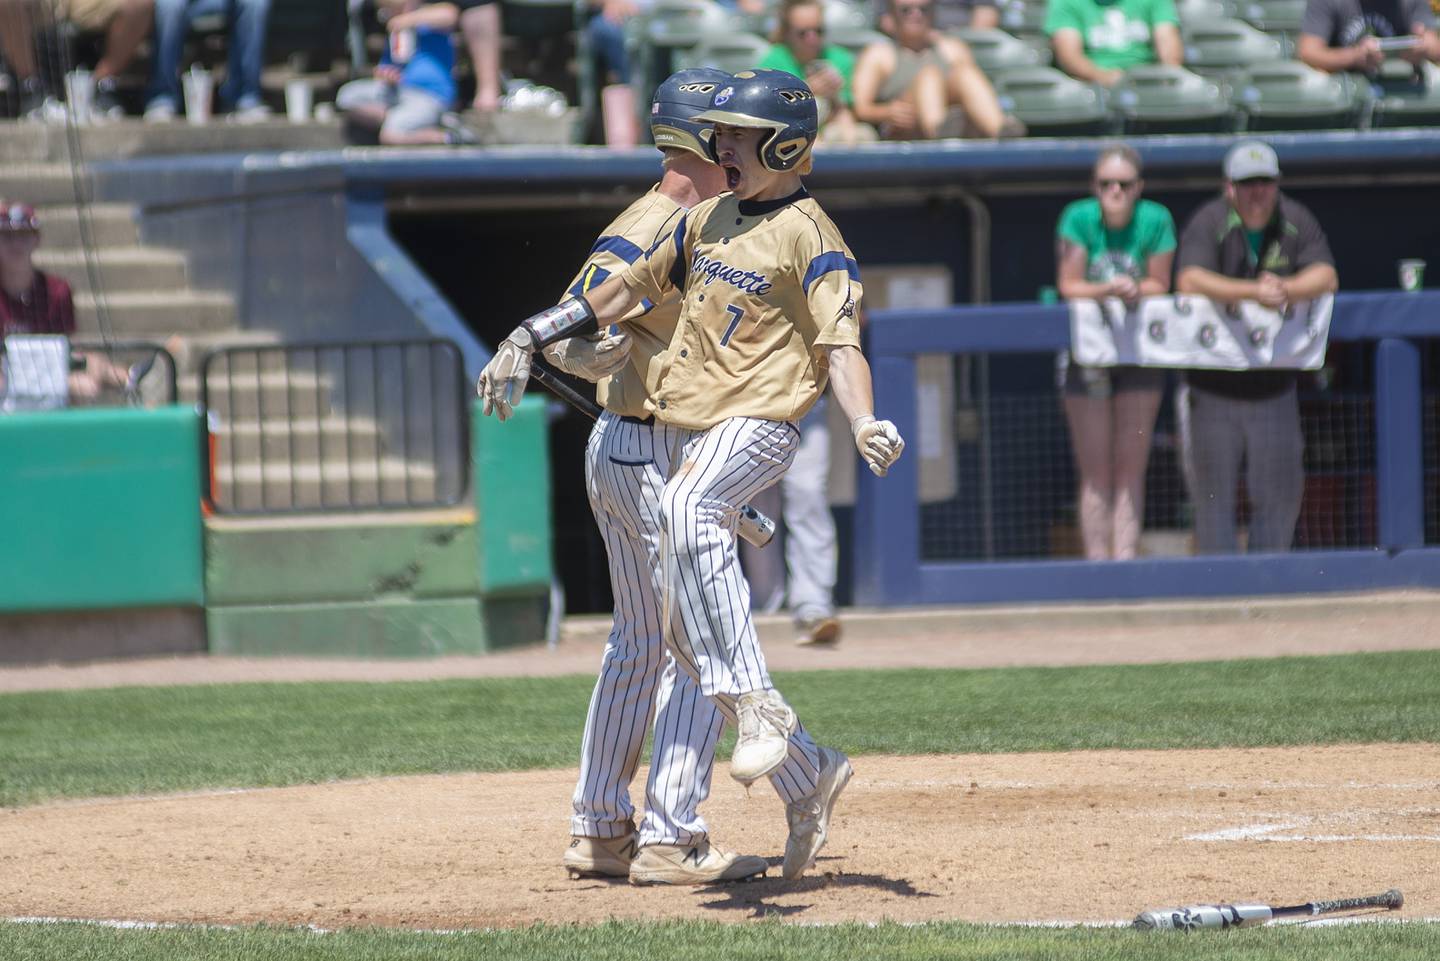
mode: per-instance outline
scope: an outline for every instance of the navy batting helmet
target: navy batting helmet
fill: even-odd
[[[770,129],[772,133],[760,141],[759,158],[767,169],[778,172],[789,171],[805,160],[818,134],[817,105],[813,94],[804,81],[784,71],[759,69],[738,72],[715,93],[708,110],[696,117],[697,121],[743,127]],[[716,159],[713,139],[707,143],[712,159]]]
[[[694,118],[709,107],[714,93],[731,80],[730,74],[714,68],[690,68],[674,73],[659,85],[652,100],[650,127],[653,141],[659,149],[676,148],[688,150],[707,160],[713,160],[707,146],[711,133],[710,124],[696,122]]]

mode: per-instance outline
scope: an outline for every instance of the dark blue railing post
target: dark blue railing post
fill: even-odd
[[[872,360],[876,416],[893,421],[907,444],[907,449],[885,478],[876,478],[863,463],[857,465],[855,592],[857,603],[868,605],[915,603],[920,597],[919,570],[919,434],[916,397],[916,364],[913,355],[876,355]]]
[[[1417,345],[1409,339],[1385,338],[1377,342],[1375,365],[1376,479],[1379,546],[1391,551],[1422,546],[1424,542],[1423,458],[1421,354]]]

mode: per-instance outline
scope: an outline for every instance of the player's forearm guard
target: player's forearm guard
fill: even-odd
[[[593,310],[583,297],[572,297],[521,322],[520,326],[530,334],[535,349],[542,348],[556,342],[578,336],[598,332],[598,322]]]

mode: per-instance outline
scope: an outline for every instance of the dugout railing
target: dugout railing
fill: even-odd
[[[470,487],[469,387],[458,344],[438,337],[405,339],[297,342],[224,347],[207,353],[200,366],[199,400],[208,428],[204,497],[209,508],[220,515],[413,509],[454,506],[466,500]]]
[[[1437,458],[1425,448],[1427,420],[1422,378],[1422,343],[1440,336],[1440,292],[1401,293],[1375,292],[1338,294],[1330,331],[1330,344],[1363,344],[1373,365],[1372,396],[1354,406],[1374,423],[1367,435],[1365,500],[1373,503],[1372,545],[1345,549],[1325,547],[1283,553],[1157,557],[1105,562],[1053,558],[954,560],[927,556],[922,528],[928,516],[920,501],[920,456],[904,456],[883,480],[858,471],[855,523],[855,600],[868,606],[1216,596],[1440,586],[1440,548],[1427,547],[1427,491],[1435,480],[1425,470]],[[1032,354],[1051,356],[1069,346],[1069,310],[1063,306],[1004,304],[936,310],[877,310],[870,315],[866,347],[874,374],[876,405],[915,444],[924,444],[917,402],[917,356],[931,354],[972,355]],[[995,433],[984,409],[978,411],[979,467],[960,483],[957,497],[984,501],[995,496]]]

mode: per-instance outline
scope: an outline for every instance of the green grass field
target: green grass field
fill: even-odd
[[[55,799],[238,786],[271,786],[373,776],[574,766],[591,677],[382,683],[265,684],[25,693],[0,696],[0,806],[17,807]],[[1240,747],[1371,742],[1440,742],[1440,652],[1398,653],[1164,665],[1056,669],[847,671],[788,674],[776,679],[811,729],[850,753],[908,754],[1134,748]],[[80,925],[0,924],[0,958],[128,959],[611,958],[1069,958],[1125,959],[1248,958],[1440,958],[1440,925],[1367,925],[1317,930],[1271,929],[1161,940],[1116,930],[997,929],[964,925],[802,927],[769,923],[735,926],[696,923],[532,928],[515,931],[437,935],[392,931],[350,931],[325,935],[272,928],[120,930]]]

